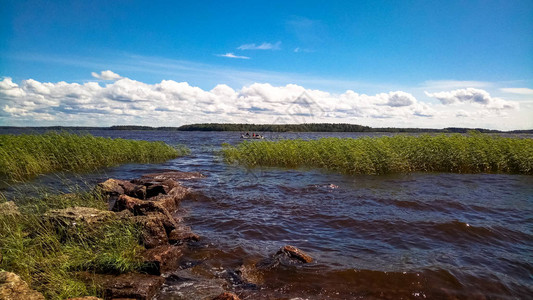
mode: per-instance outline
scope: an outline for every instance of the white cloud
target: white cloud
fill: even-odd
[[[216,56],[223,57],[231,58],[244,59],[250,59],[250,57],[244,56],[234,55],[236,54],[231,53],[228,53],[224,54],[220,54]]]
[[[456,103],[473,103],[478,104],[484,106],[488,108],[499,110],[506,109],[514,109],[518,108],[518,103],[512,101],[508,101],[500,98],[492,97],[490,95],[487,91],[479,89],[471,88],[464,89],[460,89],[446,92],[442,92],[432,93],[425,92],[426,95],[437,99],[444,105],[448,105]]]
[[[100,74],[96,73],[97,72],[92,72],[91,75],[95,78],[103,80],[117,80],[122,78],[121,76],[109,70],[104,70],[106,71],[101,71]]]
[[[261,123],[346,122],[381,127],[436,127],[463,126],[480,127],[497,119],[512,118],[505,113],[511,102],[498,98],[492,98],[486,91],[474,90],[443,92],[429,95],[439,98],[443,104],[430,104],[421,102],[411,94],[403,91],[394,91],[369,95],[349,90],[342,93],[333,93],[316,89],[307,89],[300,85],[290,84],[277,86],[266,83],[254,83],[235,89],[221,83],[209,91],[186,83],[166,79],[153,85],[126,78],[100,85],[96,82],[76,83],[59,82],[53,83],[36,81],[32,79],[24,80],[18,84],[5,77],[0,83],[0,121],[7,120],[8,124],[71,125],[87,125],[106,126],[118,124],[135,124],[155,126],[178,126],[184,124],[210,122],[248,122]]]
[[[281,42],[282,41],[279,41],[273,44],[271,43],[263,42],[264,43],[258,45],[254,43],[250,44],[244,44],[238,47],[237,49],[242,50],[280,50]]]
[[[500,91],[507,93],[517,94],[524,95],[533,95],[533,89],[527,88],[500,88]]]

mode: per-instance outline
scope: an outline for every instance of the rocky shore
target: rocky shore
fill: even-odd
[[[81,224],[90,227],[95,227],[109,219],[126,220],[132,221],[138,225],[141,231],[141,239],[139,243],[143,246],[142,259],[142,267],[136,272],[121,274],[102,274],[86,272],[80,272],[76,275],[87,282],[92,282],[104,288],[104,299],[166,299],[162,294],[173,295],[167,299],[211,299],[223,300],[240,299],[235,290],[235,286],[245,286],[252,289],[257,289],[260,282],[257,275],[262,270],[269,270],[280,265],[291,266],[312,262],[312,257],[295,247],[287,245],[271,256],[250,266],[243,266],[235,270],[224,270],[220,276],[213,276],[201,268],[201,263],[187,258],[194,257],[201,237],[184,224],[183,218],[184,214],[180,207],[181,201],[192,198],[194,193],[179,182],[183,181],[203,178],[202,173],[170,171],[161,173],[148,174],[137,179],[129,180],[109,179],[97,185],[96,192],[103,194],[109,205],[109,211],[86,207],[73,207],[49,211],[43,216],[59,227],[73,230]],[[45,299],[40,293],[32,290],[17,275],[7,272],[0,272],[0,299]],[[3,203],[5,213],[17,214],[16,206],[11,202]],[[177,282],[187,282],[183,288],[173,292]],[[93,297],[85,297],[86,300],[97,299]]]

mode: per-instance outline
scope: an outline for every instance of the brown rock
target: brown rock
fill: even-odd
[[[92,225],[106,221],[112,219],[116,217],[114,213],[110,211],[106,211],[93,208],[85,207],[72,207],[64,209],[52,210],[46,213],[45,212],[45,217],[49,218],[52,222],[56,222],[65,225],[70,226],[74,226],[82,224],[87,225]]]
[[[106,299],[126,298],[131,298],[141,300],[148,300],[153,298],[163,284],[165,279],[159,276],[157,276],[142,274],[129,273],[129,274],[120,275],[110,280],[106,283],[104,295]]]
[[[113,200],[117,198],[121,195],[127,195],[132,197],[136,197],[141,199],[145,199],[146,195],[146,187],[139,185],[133,183],[129,181],[116,179],[109,179],[104,182],[98,184],[98,189],[99,187],[100,192],[107,196],[109,200]]]
[[[157,196],[150,198],[151,201],[156,201],[162,206],[166,208],[170,212],[175,211],[178,207],[180,202],[190,194],[190,190],[180,185],[177,185],[170,190],[167,194],[161,194]]]
[[[113,179],[109,179],[104,182],[100,183],[97,185],[100,189],[101,192],[106,195],[113,196],[117,196],[125,193],[124,189],[121,184],[122,180]]]
[[[142,255],[144,262],[144,266],[142,269],[143,271],[153,275],[161,275],[161,274],[169,271],[173,271],[177,269],[179,262],[182,255],[182,249],[176,246],[167,245],[163,245],[150,249],[146,250]]]
[[[178,207],[180,199],[171,195],[161,195],[157,197],[151,198],[148,200],[143,200],[125,195],[120,195],[114,205],[113,210],[118,212],[124,210],[128,210],[134,213],[134,215],[146,215],[153,212],[157,212],[166,214],[175,211]]]
[[[276,253],[276,255],[280,255],[284,254],[291,258],[296,259],[303,263],[309,263],[313,261],[312,257],[307,254],[294,246],[287,245],[283,247]]]
[[[24,281],[17,275],[13,273],[3,271],[5,272],[0,272],[0,299],[5,300],[17,300],[21,299],[32,300],[45,300],[44,296],[40,293],[36,291],[29,288],[28,284]]]
[[[12,201],[7,201],[9,202],[0,203],[0,215],[11,216],[18,216],[21,214],[20,213],[16,204]]]
[[[143,243],[146,248],[154,248],[161,245],[166,245],[169,243],[166,229],[163,220],[166,216],[159,214],[151,214],[153,215],[142,216],[138,216],[132,217],[132,220],[141,225],[142,229],[142,233],[141,237]]]
[[[212,299],[215,300],[240,300],[240,299],[236,294],[229,292],[225,292],[214,298]]]
[[[72,298],[66,299],[69,300],[102,300],[104,299],[92,296],[85,296],[87,297],[82,297]]]
[[[148,205],[143,200],[129,196],[123,194],[118,197],[112,210],[118,212],[125,210],[130,210],[128,211],[134,212],[136,208],[140,209],[138,208],[144,205]]]

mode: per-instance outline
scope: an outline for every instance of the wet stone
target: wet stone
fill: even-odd
[[[106,299],[126,298],[131,298],[141,300],[149,300],[153,298],[165,281],[163,277],[143,274],[135,274],[131,273],[118,276],[110,280],[106,283],[104,295]]]
[[[313,260],[311,256],[299,249],[293,246],[287,245],[278,250],[276,254],[271,257],[262,260],[254,266],[258,269],[271,269],[276,267],[280,265],[287,266],[292,266],[299,265],[312,262]]]
[[[293,259],[295,259],[303,263],[311,263],[313,260],[311,256],[299,249],[293,246],[287,245],[283,247],[275,254],[278,255],[285,255]]]
[[[182,251],[180,247],[168,245],[163,245],[150,249],[146,250],[142,255],[144,262],[144,266],[141,271],[154,275],[160,275],[163,273],[175,270],[178,267],[180,259],[182,256]]]

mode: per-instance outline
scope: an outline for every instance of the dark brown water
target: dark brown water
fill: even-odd
[[[347,176],[316,170],[248,169],[224,164],[216,154],[223,142],[238,143],[239,133],[95,131],[94,135],[164,141],[170,144],[182,143],[191,147],[192,155],[157,165],[128,165],[106,170],[107,174],[86,174],[85,180],[96,181],[104,177],[133,178],[153,170],[172,169],[203,172],[208,178],[184,183],[199,192],[198,196],[182,203],[186,223],[204,238],[185,256],[180,277],[170,281],[159,299],[198,299],[217,290],[208,282],[202,287],[200,278],[218,280],[228,289],[236,290],[244,299],[409,299],[414,298],[443,299],[527,299],[533,295],[533,177],[520,175],[423,173],[382,176]],[[307,252],[316,260],[312,263],[300,266],[281,266],[259,270],[253,266],[287,244],[293,245]],[[333,134],[308,133],[304,134],[284,134],[289,137],[315,138],[325,136],[358,137],[362,134]],[[198,281],[183,280],[189,277]]]

